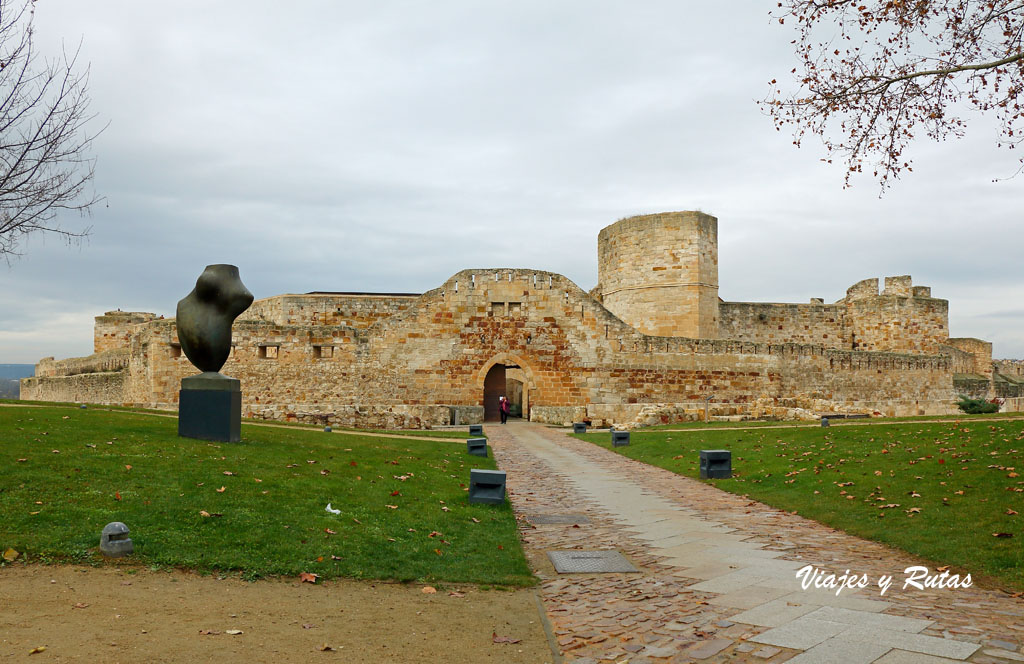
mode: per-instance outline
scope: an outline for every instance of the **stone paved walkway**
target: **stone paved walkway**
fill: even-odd
[[[615,663],[747,662],[933,664],[969,661],[993,664],[1024,661],[1024,600],[991,589],[901,589],[904,568],[922,562],[880,544],[864,541],[808,520],[629,459],[536,424],[512,421],[507,426],[489,425],[485,429],[499,466],[508,472],[508,492],[521,526],[526,553],[542,581],[541,595],[564,661],[580,664]],[[557,574],[547,557],[548,550],[618,550],[639,569],[639,573]],[[874,581],[884,574],[896,577],[892,587],[882,598],[876,587],[841,592],[801,588],[795,571],[809,563],[836,575],[850,570]],[[536,515],[562,515],[570,523],[542,524]]]

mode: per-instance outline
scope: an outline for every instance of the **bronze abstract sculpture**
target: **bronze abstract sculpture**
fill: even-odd
[[[192,364],[204,372],[219,372],[228,358],[231,348],[231,327],[234,320],[252,304],[254,297],[242,283],[236,266],[223,264],[208,265],[198,279],[192,292],[177,304],[176,321],[179,342],[183,351]]]

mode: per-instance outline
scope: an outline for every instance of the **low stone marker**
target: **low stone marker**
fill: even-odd
[[[478,469],[470,469],[469,503],[502,504],[505,499],[506,475],[505,471]]]
[[[581,434],[586,433],[587,427],[586,423],[579,422],[573,424],[573,434]]]
[[[821,419],[821,427],[825,428],[830,426],[830,422],[828,417],[822,416]]]
[[[699,454],[700,460],[700,478],[705,479],[728,478],[732,478],[731,465],[731,451],[727,450],[701,450]]]
[[[332,428],[330,425],[326,425],[323,430],[327,433],[331,433],[332,432]]]
[[[487,438],[469,438],[467,441],[467,450],[468,454],[477,456],[488,457]]]
[[[483,425],[479,424],[469,425],[469,434],[472,436],[483,436]]]
[[[627,431],[622,431],[614,430],[611,431],[613,447],[626,446],[630,444],[630,433]]]
[[[100,550],[103,555],[110,557],[122,557],[133,553],[133,542],[128,536],[130,531],[124,523],[118,522],[111,522],[104,527],[101,533],[100,544]]]

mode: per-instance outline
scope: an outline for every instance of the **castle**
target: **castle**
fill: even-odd
[[[700,212],[676,212],[625,218],[599,232],[599,283],[588,293],[560,274],[524,269],[467,269],[422,295],[319,292],[258,299],[234,324],[232,353],[221,372],[242,380],[243,416],[385,428],[420,428],[497,418],[498,395],[507,394],[523,417],[546,423],[590,422],[596,426],[628,427],[702,418],[707,411],[714,417],[818,418],[823,414],[927,415],[952,413],[957,395],[1005,399],[1007,410],[1024,410],[1024,361],[995,361],[990,342],[948,335],[948,303],[904,276],[865,280],[850,287],[843,299],[829,305],[814,297],[806,304],[726,302],[718,297],[718,219]],[[21,398],[175,408],[181,379],[197,372],[182,354],[173,320],[146,313],[116,311],[96,318],[93,356],[37,363],[35,377],[22,380]]]

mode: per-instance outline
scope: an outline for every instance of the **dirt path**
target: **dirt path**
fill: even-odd
[[[484,591],[474,587],[441,586],[435,594],[423,594],[423,586],[376,582],[331,581],[316,585],[270,579],[253,583],[180,572],[156,572],[109,564],[101,567],[14,565],[0,569],[0,661],[24,661],[35,647],[46,647],[31,662],[254,662],[437,663],[466,664],[478,662],[535,664],[553,661],[534,589]],[[522,640],[518,643],[493,643],[493,634]],[[241,630],[242,634],[227,634],[227,630]]]

